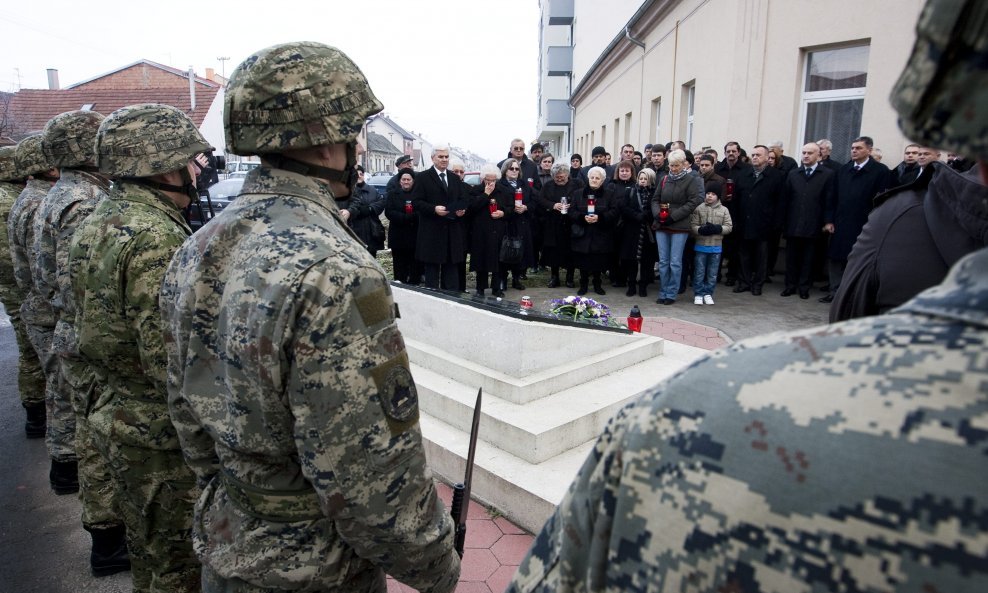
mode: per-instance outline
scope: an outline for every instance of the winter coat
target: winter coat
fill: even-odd
[[[413,206],[419,218],[418,234],[416,248],[416,259],[425,264],[436,264],[457,263],[464,262],[467,250],[466,223],[465,217],[454,216],[457,210],[469,208],[471,197],[468,186],[456,175],[447,170],[446,175],[448,186],[444,185],[434,167],[416,174],[412,192],[413,198]],[[440,217],[434,212],[437,205],[444,205],[448,215]]]
[[[784,189],[785,176],[777,168],[766,166],[756,179],[754,167],[749,167],[735,178],[736,187],[734,200],[737,214],[732,213],[738,236],[742,239],[756,241],[768,240],[772,232],[781,226],[780,211],[779,207]]]
[[[814,238],[820,234],[823,226],[823,216],[825,204],[834,190],[834,173],[829,169],[818,164],[810,178],[806,177],[805,168],[801,167],[790,172],[786,179],[781,206],[782,210],[783,232],[786,237],[801,238]]]
[[[527,208],[526,212],[520,214],[515,212],[514,208],[515,190],[506,178],[502,177],[496,184],[511,195],[511,207],[505,210],[505,220],[506,224],[505,233],[510,236],[517,236],[522,238],[523,250],[522,262],[511,265],[515,267],[531,267],[535,265],[535,256],[533,238],[534,217],[533,213],[537,206],[533,197],[533,191],[525,179],[518,179],[518,186],[522,191],[522,202]]]
[[[354,232],[368,247],[372,253],[384,248],[385,240],[385,230],[381,221],[380,216],[384,210],[386,200],[385,196],[380,195],[374,187],[367,184],[363,184],[354,187],[348,207],[350,214],[348,224]]]
[[[882,195],[863,228],[850,254],[845,272],[830,312],[831,321],[881,314],[906,302],[924,290],[942,282],[950,268],[965,255],[988,246],[988,189],[980,179],[976,170],[961,173],[946,166],[929,167],[911,184],[894,189]]]
[[[569,217],[554,209],[554,205],[560,202],[564,196],[568,199],[571,207],[579,197],[583,197],[584,189],[582,182],[575,180],[571,177],[564,186],[557,185],[554,181],[542,187],[542,191],[536,194],[534,200],[536,208],[541,209],[546,221],[543,234],[543,246],[570,251],[570,232],[572,221]]]
[[[688,172],[684,177],[675,180],[670,176],[664,176],[657,179],[657,187],[651,201],[651,211],[654,221],[659,225],[660,204],[669,204],[669,218],[665,225],[658,226],[658,230],[665,232],[677,232],[688,233],[690,229],[689,224],[689,216],[695,208],[703,202],[705,194],[703,179],[694,172]]]
[[[471,204],[468,211],[470,230],[470,269],[483,273],[498,270],[500,249],[502,240],[505,235],[507,217],[491,218],[490,201],[494,199],[497,209],[505,213],[514,208],[514,195],[503,185],[497,182],[490,197],[485,194],[483,185],[472,188]]]
[[[650,201],[655,189],[651,187],[641,187],[637,185],[625,190],[616,196],[620,201],[622,225],[621,239],[618,247],[620,260],[636,260],[639,255],[639,246],[651,246],[651,249],[655,250],[655,236],[651,229],[653,221]]]
[[[692,213],[690,219],[691,230],[697,246],[714,246],[722,244],[723,236],[731,233],[733,229],[733,223],[729,210],[718,200],[713,206],[709,205],[705,202],[699,205]],[[720,235],[700,235],[698,231],[699,227],[708,223],[722,226]]]
[[[392,250],[415,251],[418,228],[418,215],[413,211],[409,213],[405,213],[406,202],[410,204],[412,199],[412,191],[404,191],[400,187],[396,190],[389,191],[385,200],[385,216],[389,220],[388,239],[388,245]]]
[[[846,261],[853,246],[873,207],[875,198],[887,189],[889,178],[889,169],[884,165],[870,158],[860,171],[855,171],[853,161],[848,162],[840,168],[836,176],[836,188],[825,207],[824,222],[833,224],[835,228],[828,249],[828,256],[831,260]]]
[[[620,215],[619,209],[612,203],[604,187],[594,190],[588,186],[583,195],[578,196],[570,208],[568,214],[572,226],[582,228],[582,236],[572,236],[571,241],[571,248],[574,253],[593,254],[607,254],[613,252],[613,228]],[[595,197],[595,213],[598,217],[597,223],[588,224],[584,218],[587,214],[587,201],[590,196]]]

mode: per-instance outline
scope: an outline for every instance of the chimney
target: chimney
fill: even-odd
[[[58,69],[47,69],[47,74],[49,90],[59,90],[60,86],[59,87]]]
[[[190,66],[188,72],[189,83],[190,99],[190,112],[194,111],[196,108],[195,77],[195,75],[192,66]]]
[[[209,80],[214,81],[216,80],[215,70],[212,68],[207,67],[206,70],[205,78]]]

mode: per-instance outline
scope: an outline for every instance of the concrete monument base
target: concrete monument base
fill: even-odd
[[[548,323],[519,313],[512,304],[506,306],[507,315],[417,289],[394,285],[394,297],[401,313],[398,323],[406,344],[419,396],[422,430],[431,469],[449,483],[462,482],[473,408],[478,387],[485,391],[471,494],[529,531],[537,531],[553,511],[610,417],[630,400],[704,354],[704,350],[646,335]]]

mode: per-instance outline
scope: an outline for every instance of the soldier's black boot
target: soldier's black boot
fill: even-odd
[[[126,545],[126,532],[124,526],[115,526],[101,529],[85,527],[92,537],[92,547],[90,560],[91,572],[94,577],[103,577],[130,570],[131,566]]]
[[[77,461],[60,461],[52,460],[50,472],[50,481],[51,487],[56,495],[63,495],[77,493],[79,490]]]
[[[586,294],[588,290],[588,278],[581,276],[579,288],[576,295],[582,296]]]
[[[29,406],[25,406],[26,415],[27,417],[25,427],[26,438],[31,439],[43,438],[46,433],[46,408],[44,403],[37,403]]]

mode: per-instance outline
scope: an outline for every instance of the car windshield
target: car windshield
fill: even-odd
[[[209,194],[211,199],[219,199],[224,198],[229,199],[238,195],[241,190],[245,180],[246,179],[241,177],[223,180],[213,185],[208,188]]]

